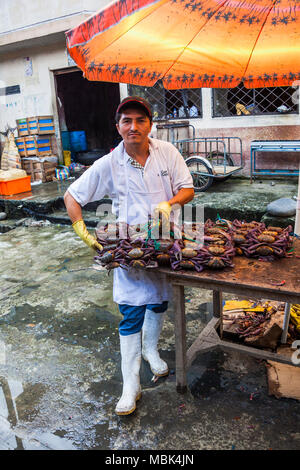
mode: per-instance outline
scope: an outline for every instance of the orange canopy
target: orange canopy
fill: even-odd
[[[67,32],[67,45],[70,55],[81,69],[87,79],[95,81],[120,82],[145,86],[153,86],[160,78],[168,89],[209,87],[214,88],[227,88],[236,87],[242,81],[247,88],[254,88],[291,85],[300,78],[300,2],[284,0],[228,1],[218,0],[117,0],[75,28]]]

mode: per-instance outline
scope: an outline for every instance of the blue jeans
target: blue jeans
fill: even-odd
[[[151,304],[139,306],[132,306],[124,304],[120,304],[118,305],[120,312],[123,316],[123,320],[119,323],[119,334],[125,336],[137,333],[142,329],[146,309],[151,310],[156,313],[162,313],[166,311],[168,307],[168,301],[166,301],[161,304]]]

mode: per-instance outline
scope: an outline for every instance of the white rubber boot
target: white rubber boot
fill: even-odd
[[[157,347],[160,334],[162,329],[164,317],[164,313],[156,313],[152,311],[147,309],[145,313],[144,321],[142,331],[142,355],[145,360],[149,362],[151,370],[155,376],[163,376],[168,375],[169,369],[167,363],[160,358]]]
[[[120,335],[121,366],[123,381],[123,388],[122,395],[116,407],[115,412],[119,415],[127,415],[132,413],[136,408],[136,401],[141,398],[140,376],[139,376],[141,361],[141,332],[139,332],[134,334],[126,336]]]

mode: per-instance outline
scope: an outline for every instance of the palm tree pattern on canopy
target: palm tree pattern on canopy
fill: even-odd
[[[194,12],[208,19],[214,18],[215,22],[225,21],[225,23],[234,21],[243,24],[247,24],[250,26],[256,23],[260,23],[265,17],[266,11],[270,10],[272,25],[277,26],[281,24],[287,25],[296,21],[297,17],[297,8],[300,4],[300,0],[295,0],[288,2],[289,6],[283,9],[280,8],[281,0],[275,2],[270,2],[268,6],[264,0],[259,0],[252,5],[249,5],[249,14],[239,15],[240,6],[245,6],[243,1],[237,3],[234,9],[230,1],[228,6],[224,5],[225,1],[216,0],[214,9],[207,5],[212,3],[211,1],[185,0],[170,0],[170,3],[179,5],[184,9],[192,13]],[[124,18],[135,13],[139,10],[160,1],[158,0],[118,0],[108,8],[101,11],[77,27],[67,32],[66,36],[69,43],[69,47],[74,47],[79,44],[83,44],[91,40],[93,36],[102,32],[119,23]],[[219,10],[223,7],[221,13]]]
[[[68,47],[72,48],[78,45],[82,45],[88,42],[97,34],[102,33],[114,25],[118,24],[123,18],[133,14],[142,8],[148,6],[157,2],[159,0],[118,0],[109,7],[103,10],[75,28],[67,32],[66,36],[68,43]]]
[[[225,88],[235,87],[240,82],[245,82],[247,87],[282,86],[287,86],[300,79],[300,70],[286,71],[282,73],[266,73],[255,76],[253,74],[243,76],[236,74],[226,73],[222,74],[172,73],[172,68],[166,73],[159,70],[160,62],[154,58],[149,69],[143,65],[132,66],[125,63],[109,62],[103,59],[99,61],[91,55],[90,44],[94,37],[99,36],[129,16],[144,8],[157,4],[158,8],[166,3],[159,0],[119,0],[114,3],[74,29],[66,32],[68,50],[71,56],[84,72],[85,77],[92,80],[119,82],[148,86],[152,86],[161,78],[166,88],[198,88],[202,87]],[[283,36],[285,28],[296,23],[300,12],[300,0],[289,1],[285,0],[260,0],[250,3],[242,1],[233,2],[222,0],[169,0],[169,4],[192,15],[202,16],[207,23],[212,22],[217,25],[233,23],[250,29],[256,26],[258,32],[264,25],[267,18],[274,31],[280,26]]]

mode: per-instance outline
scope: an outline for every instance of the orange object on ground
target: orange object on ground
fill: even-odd
[[[117,0],[66,33],[68,51],[87,79],[95,81],[120,82],[145,86],[153,86],[159,79],[163,80],[164,87],[168,89],[197,88],[232,88],[243,82],[247,88],[274,87],[291,85],[300,78],[299,54],[300,50],[300,3],[296,0],[251,0],[245,1],[217,0]]]
[[[31,191],[31,177],[30,175],[28,176],[8,181],[1,181],[0,184],[0,195],[6,195],[10,196],[12,195],[21,193]]]

